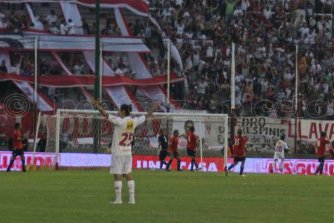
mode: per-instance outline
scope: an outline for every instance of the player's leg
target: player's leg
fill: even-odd
[[[197,171],[198,169],[198,164],[196,163],[196,159],[195,150],[192,158],[192,161],[196,169]]]
[[[126,174],[126,176],[127,182],[129,194],[129,199],[128,203],[131,204],[135,204],[135,183],[134,179],[132,175],[132,173],[130,173]]]
[[[124,157],[125,159],[124,161],[123,172],[126,176],[128,188],[129,198],[128,203],[131,204],[135,204],[135,183],[134,179],[132,175],[132,155],[129,155]]]
[[[315,173],[313,174],[317,175],[323,167],[322,166],[322,157],[320,157],[318,158],[319,166],[317,168]]]
[[[191,171],[193,171],[193,163],[192,154],[191,150],[188,150],[187,148],[187,154],[190,158],[191,156]]]
[[[188,150],[187,152],[188,154],[191,158],[191,171],[193,171],[194,165],[197,170],[198,168],[198,166],[195,160],[195,151],[191,150]]]
[[[111,175],[112,173],[114,177],[114,184],[115,196],[115,200],[111,203],[116,204],[122,204],[122,158],[121,156],[113,155],[112,156],[112,165],[110,171]]]
[[[270,173],[273,173],[275,168],[276,168],[277,159],[274,159],[274,160],[271,166]]]
[[[239,161],[237,157],[234,157],[234,162],[229,166],[228,171],[229,171],[237,165]]]
[[[122,204],[122,175],[118,174],[114,174],[114,183],[115,197],[115,201],[114,199],[113,204]]]
[[[166,167],[167,172],[168,171],[171,169],[169,169],[174,159],[174,153],[173,156],[171,156],[168,163]]]
[[[9,164],[7,168],[7,172],[10,172],[11,170],[11,168],[17,156],[16,150],[13,150],[11,159]]]
[[[177,169],[178,171],[182,171],[181,166],[181,160],[179,156],[179,154],[180,153],[176,152],[175,151],[174,156],[177,160]]]
[[[325,156],[323,156],[322,158],[321,156],[319,163],[320,161],[319,170],[319,171],[320,176],[323,172],[323,169],[325,160]]]
[[[22,171],[25,172],[26,172],[25,163],[24,151],[22,149],[20,152],[21,163],[22,165]]]
[[[165,150],[161,150],[159,155],[160,165],[160,169],[162,169],[163,165],[167,166],[167,162],[165,160],[166,156],[167,158],[168,152]]]
[[[276,166],[278,159],[276,151],[273,158],[274,158],[274,160],[271,167],[270,173],[273,173],[276,168]]]
[[[240,173],[238,174],[243,175],[244,167],[246,158],[244,156],[241,161],[240,172]]]
[[[279,169],[282,174],[283,172],[283,168],[284,158],[282,157],[280,158]]]

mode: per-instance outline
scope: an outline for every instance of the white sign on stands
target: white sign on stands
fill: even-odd
[[[326,132],[327,136],[330,140],[334,140],[334,121],[308,120],[299,120],[295,126],[295,119],[280,119],[260,117],[248,117],[244,118],[237,118],[237,128],[241,128],[246,136],[248,136],[249,140],[249,144],[251,144],[253,149],[259,151],[273,151],[274,146],[277,140],[282,133],[286,136],[285,140],[288,144],[290,148],[293,148],[295,139],[300,140],[303,142],[311,143],[315,143],[318,138],[319,138],[322,131]]]

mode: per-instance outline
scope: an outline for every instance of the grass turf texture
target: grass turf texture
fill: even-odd
[[[1,203],[0,214],[0,223],[22,222],[27,223],[46,222],[50,223],[75,222],[83,223],[87,222],[130,223],[134,222],[139,223],[174,223],[178,222],[182,223],[247,222],[276,222],[281,223],[294,222],[334,222],[334,178],[326,176],[267,175],[249,174],[244,178],[233,174],[225,178],[224,173],[180,172],[167,172],[144,170],[134,172],[136,183],[136,205],[130,205],[125,203],[121,205],[113,205],[108,203],[113,199],[113,180],[106,170],[74,170],[56,171],[41,170],[24,173],[18,172],[0,173],[0,199]],[[123,202],[127,201],[127,185],[123,180]]]

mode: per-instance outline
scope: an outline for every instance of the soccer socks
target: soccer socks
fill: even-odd
[[[116,196],[114,203],[122,203],[122,181],[115,181],[114,183],[115,193],[115,198]]]
[[[115,189],[115,193],[116,197],[114,202],[111,203],[116,204],[122,204],[122,181],[115,181],[114,184]],[[134,180],[129,180],[131,181],[127,181],[128,188],[129,192],[129,204],[135,204],[135,185]]]
[[[242,175],[244,170],[244,167],[242,165],[240,168],[240,175]]]
[[[181,170],[180,165],[181,165],[181,161],[179,159],[177,162],[177,170]]]
[[[319,165],[316,170],[314,174],[317,175],[320,169],[320,165]]]
[[[282,174],[283,171],[283,162],[281,161],[279,165],[279,169]]]
[[[241,164],[240,171],[240,175],[242,175],[244,170],[244,164],[245,164],[244,160]]]
[[[10,163],[7,169],[7,171],[8,173],[11,169],[12,164],[13,166],[14,160],[13,158],[11,161],[10,159]]]
[[[165,162],[164,160],[160,162],[160,169],[162,169],[163,165],[167,165],[166,166],[168,165],[166,161]]]
[[[193,170],[194,164],[196,169],[198,168],[198,166],[195,160],[193,158],[191,161],[191,171],[193,171]]]
[[[228,169],[229,172],[235,165],[234,163],[230,165]]]
[[[323,173],[323,169],[324,163],[321,163],[319,166],[319,174],[321,175]]]
[[[23,159],[21,160],[22,166],[22,171],[25,172],[26,172],[25,163],[25,159]]]
[[[168,170],[173,160],[174,159],[170,159],[166,167],[166,170]]]
[[[135,204],[135,184],[134,180],[131,180],[127,182],[128,186],[129,194],[129,204]]]
[[[317,169],[315,173],[316,176],[318,173],[321,175],[323,171],[323,169],[324,163],[320,163],[320,164]]]
[[[197,169],[198,169],[198,165],[195,160],[195,158],[193,161],[196,168]]]

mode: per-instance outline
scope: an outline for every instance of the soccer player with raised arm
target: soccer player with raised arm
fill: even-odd
[[[197,164],[195,159],[196,153],[198,146],[198,142],[199,138],[195,133],[194,134],[195,130],[194,126],[190,126],[186,133],[187,147],[187,155],[191,157],[191,171],[193,171],[194,165],[197,170],[198,170],[198,164]]]
[[[248,138],[247,137],[242,135],[242,130],[238,128],[237,135],[234,139],[233,151],[234,163],[230,165],[227,171],[225,171],[225,175],[227,175],[228,171],[229,171],[239,163],[237,162],[241,162],[240,171],[240,176],[246,176],[244,175],[243,174],[244,166],[246,158],[246,150],[247,152],[246,144],[248,140]]]
[[[178,130],[174,130],[173,132],[173,136],[170,138],[169,143],[169,149],[168,149],[171,155],[171,157],[167,165],[166,169],[167,171],[171,170],[169,168],[172,163],[174,159],[174,157],[177,161],[177,170],[180,171],[181,171],[181,166],[180,168],[181,163],[181,159],[180,159],[178,146],[179,142],[179,134]]]
[[[159,156],[160,164],[160,168],[161,170],[164,164],[167,166],[167,161],[166,163],[165,159],[168,155],[169,154],[167,150],[168,148],[168,141],[167,130],[165,129],[161,129],[159,133],[158,142],[158,149],[160,149]]]
[[[134,179],[132,175],[132,144],[135,128],[145,122],[146,117],[151,115],[153,112],[153,110],[147,113],[146,116],[143,115],[139,117],[130,117],[131,105],[122,104],[118,113],[118,116],[108,114],[101,106],[98,101],[92,101],[92,103],[99,111],[102,116],[106,118],[114,125],[114,129],[112,141],[112,162],[111,166],[110,173],[114,175],[114,184],[116,199],[110,203],[117,204],[122,204],[122,176],[126,177],[129,193],[129,204],[135,204],[135,184]]]
[[[319,163],[319,165],[315,173],[313,174],[318,175],[319,172],[320,176],[322,174],[325,160],[326,146],[326,145],[330,143],[330,142],[326,135],[326,132],[321,132],[321,136],[318,140],[317,143],[316,152]]]
[[[22,139],[21,128],[20,123],[16,123],[14,127],[14,130],[12,136],[12,155],[9,166],[8,165],[7,172],[9,172],[11,171],[11,167],[13,164],[17,156],[20,156],[22,165],[22,171],[24,172],[26,171],[25,164],[25,160],[23,146]]]
[[[276,166],[277,161],[280,159],[279,168],[279,169],[282,174],[283,170],[284,154],[285,149],[286,150],[288,150],[288,146],[286,142],[284,141],[285,137],[285,135],[281,135],[280,138],[281,139],[277,141],[275,146],[274,161],[272,164],[272,166],[270,171],[272,174]]]

